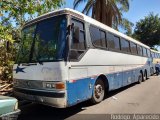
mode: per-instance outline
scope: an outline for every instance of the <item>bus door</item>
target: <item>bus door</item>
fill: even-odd
[[[73,29],[72,27],[71,34],[70,46],[69,55],[69,63],[70,65],[68,69],[69,73],[69,79],[70,83],[68,85],[68,104],[74,104],[78,102],[82,101],[89,98],[92,94],[92,91],[89,86],[91,85],[90,80],[88,77],[88,68],[84,64],[82,60],[84,55],[86,51],[86,41],[84,23],[81,21],[76,19],[72,19],[71,22]]]

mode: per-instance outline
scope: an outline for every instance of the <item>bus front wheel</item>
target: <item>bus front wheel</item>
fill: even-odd
[[[95,104],[100,102],[104,99],[105,95],[105,86],[103,80],[99,78],[100,79],[97,79],[96,83],[95,83],[93,92],[91,100],[92,103]]]

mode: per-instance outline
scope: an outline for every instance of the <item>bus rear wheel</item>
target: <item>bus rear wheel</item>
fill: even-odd
[[[143,82],[147,80],[147,72],[145,70],[143,77]]]
[[[92,96],[91,101],[93,104],[99,103],[104,99],[105,95],[105,86],[103,81],[101,80],[103,79],[98,78],[100,79],[97,79],[96,83],[95,83],[93,92]]]
[[[138,84],[142,84],[141,83],[143,80],[143,76],[141,72],[138,78]]]

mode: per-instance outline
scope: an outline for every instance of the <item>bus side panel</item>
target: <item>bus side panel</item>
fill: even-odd
[[[124,71],[123,74],[123,86],[125,86],[129,84],[131,80],[131,71]]]
[[[111,74],[107,74],[107,78],[109,83],[109,90],[112,90],[117,89],[121,87],[122,87],[123,83],[122,85],[123,81],[123,78],[122,80],[123,75],[122,72],[118,72],[118,73]]]
[[[73,81],[68,81],[67,84],[67,102],[68,106],[71,106],[83,101],[87,100],[91,98],[93,92],[93,88],[95,81],[95,79],[89,78],[85,78],[81,79]]]

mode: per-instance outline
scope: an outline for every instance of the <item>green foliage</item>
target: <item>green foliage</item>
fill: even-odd
[[[158,15],[153,15],[155,14],[151,13],[143,19],[141,19],[138,23],[137,21],[136,26],[134,32],[133,37],[139,40],[143,43],[153,48],[156,45],[160,45],[160,19]]]
[[[4,26],[0,25],[0,52],[1,50],[0,55],[0,79],[4,80],[6,79],[11,80],[12,78],[12,67],[14,63],[15,56],[16,50],[14,46],[13,45],[14,41],[12,37],[12,33],[13,29],[12,30],[11,26]]]
[[[12,67],[14,63],[15,59],[15,56],[18,48],[16,42],[20,40],[20,32],[25,22],[38,16],[56,9],[61,6],[65,2],[62,0],[0,0],[0,79],[11,79],[12,77]]]
[[[7,19],[11,21],[14,20],[14,22],[18,25],[22,26],[27,20],[32,19],[32,18],[48,12],[53,10],[59,7],[64,3],[63,0],[0,0],[1,2],[0,7],[1,15],[3,15],[3,16],[7,14]]]

